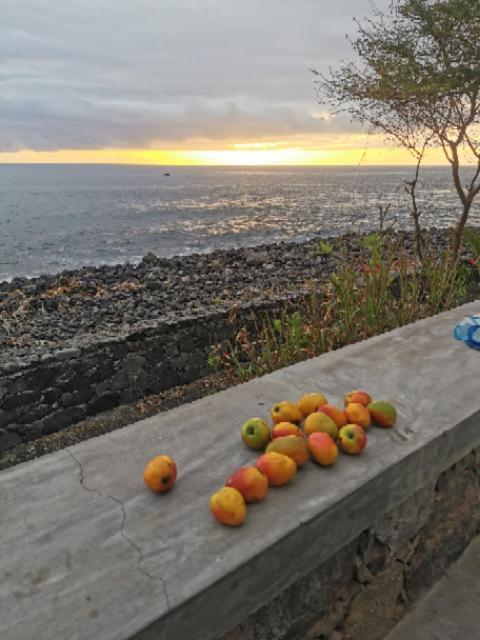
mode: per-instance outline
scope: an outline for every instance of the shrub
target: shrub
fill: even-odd
[[[412,259],[399,242],[385,239],[379,234],[371,234],[362,241],[363,250],[359,260],[351,260],[344,249],[341,253],[342,260],[339,268],[322,287],[313,281],[295,311],[281,310],[275,317],[265,316],[256,319],[251,330],[243,328],[237,333],[235,340],[224,349],[219,345],[210,356],[210,361],[240,380],[254,377],[366,338],[376,335],[454,307],[466,300],[467,295],[465,267],[457,260],[453,260],[450,251],[438,252],[427,246],[422,261]]]

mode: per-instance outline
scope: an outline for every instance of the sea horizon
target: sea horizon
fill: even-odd
[[[182,168],[229,168],[238,169],[243,168],[247,169],[264,168],[274,169],[275,168],[285,168],[290,169],[297,168],[301,169],[346,168],[363,168],[367,169],[380,168],[406,168],[411,167],[414,171],[416,166],[415,162],[409,163],[387,163],[375,164],[351,163],[313,164],[309,163],[303,164],[264,164],[260,163],[244,164],[194,164],[162,164],[142,162],[90,162],[86,161],[68,162],[58,162],[48,161],[28,162],[24,161],[14,162],[5,162],[0,159],[0,166],[124,166],[133,167],[137,166],[167,168],[171,168],[175,167]],[[449,168],[448,163],[424,163],[421,168]],[[468,164],[464,164],[464,168],[475,167],[473,163]]]

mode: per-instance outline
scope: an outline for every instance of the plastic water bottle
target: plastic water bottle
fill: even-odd
[[[473,342],[474,344],[480,340],[480,314],[476,314],[471,316],[466,317],[460,322],[456,326],[454,330],[454,337],[458,340],[469,342]]]
[[[480,350],[480,322],[479,325],[474,325],[469,328],[467,334],[467,338],[466,342],[469,347]]]

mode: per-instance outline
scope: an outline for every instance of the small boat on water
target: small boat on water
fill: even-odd
[[[170,177],[170,173],[169,172],[165,172],[163,175],[168,177],[169,175]]]

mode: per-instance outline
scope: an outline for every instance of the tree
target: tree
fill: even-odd
[[[362,23],[357,21],[358,34],[351,44],[359,59],[357,63],[343,63],[338,70],[330,70],[328,75],[317,74],[317,96],[320,103],[330,106],[335,113],[346,112],[351,119],[383,134],[397,145],[404,147],[412,153],[417,163],[415,179],[407,184],[407,191],[412,197],[412,214],[419,244],[421,236],[415,194],[420,166],[428,147],[441,147],[450,166],[453,181],[461,206],[452,241],[453,257],[458,257],[462,234],[474,201],[480,190],[480,0],[392,0],[387,12],[373,8],[371,16]],[[467,164],[471,170],[466,178],[463,171]]]

